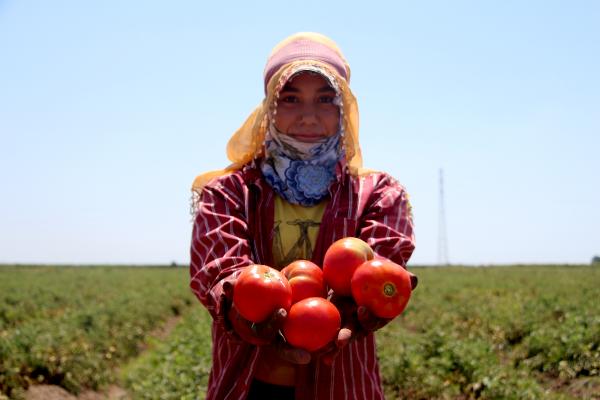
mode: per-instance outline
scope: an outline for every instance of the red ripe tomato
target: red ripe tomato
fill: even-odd
[[[408,302],[412,292],[411,287],[410,275],[403,267],[389,260],[381,259],[383,260],[371,260],[364,263],[356,269],[351,281],[353,297],[357,305],[364,306],[377,317],[391,319],[402,313]]]
[[[373,259],[374,255],[372,250],[368,244],[360,239],[352,237],[347,237],[334,242],[328,249],[324,257],[323,266],[323,270],[324,278],[328,286],[339,295],[346,296],[351,296],[351,281],[353,273],[363,262]]]
[[[233,303],[241,316],[249,321],[257,323],[265,321],[269,317],[279,308],[284,308],[287,312],[291,305],[292,291],[288,282],[281,272],[267,266],[257,264],[246,267],[240,274],[235,284],[233,296]]]
[[[339,311],[332,303],[325,299],[320,297],[314,297],[305,299],[293,304],[283,325],[283,333],[288,343],[295,347],[312,352],[322,348],[335,339],[340,328],[341,324],[341,317]]]
[[[292,289],[292,304],[309,297],[325,297],[326,293],[323,277],[323,273],[320,267],[310,261],[304,260],[298,260],[291,263],[281,271],[288,280]]]

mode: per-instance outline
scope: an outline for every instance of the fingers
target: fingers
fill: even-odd
[[[349,343],[352,338],[353,333],[351,329],[347,328],[342,328],[338,333],[338,335],[335,343],[338,350],[344,347]]]
[[[417,287],[418,283],[418,277],[415,275],[409,272],[411,284],[411,289],[413,290]]]
[[[221,294],[220,299],[220,309],[223,316],[223,322],[227,331],[231,331],[233,329],[231,312],[230,302],[225,295],[226,294]]]
[[[271,317],[271,325],[278,328],[276,329],[279,330],[287,317],[287,311],[283,308],[279,308],[281,309],[276,310],[274,314]]]
[[[340,350],[337,339],[336,339],[323,349],[318,352],[317,356],[321,362],[329,366],[331,366],[335,358],[338,354]]]
[[[356,305],[355,301],[352,297],[344,296],[346,297],[338,296],[334,295],[330,301],[338,308],[341,318],[345,326],[347,324],[355,319]]]
[[[224,281],[222,287],[222,292],[220,296],[220,308],[224,315],[228,315],[229,311],[232,306],[233,298],[233,290],[234,284],[229,281]]]
[[[277,335],[284,322],[287,317],[287,312],[284,308],[280,308],[273,313],[269,319],[263,322],[259,323],[250,323],[251,328],[255,335],[263,342],[269,343],[273,341]]]
[[[226,281],[228,280],[224,281],[222,286],[223,288],[223,293],[227,299],[228,298],[231,302],[233,298],[233,296],[234,284],[230,281]]]
[[[320,355],[320,359],[325,365],[331,366],[335,358],[339,353],[343,347],[347,346],[353,338],[353,329],[348,327],[344,327],[340,329],[336,338],[329,346],[322,350],[322,354]]]
[[[377,330],[384,326],[392,320],[380,318],[371,313],[367,308],[363,306],[359,306],[357,310],[357,317],[360,324],[365,331],[370,332]]]
[[[222,287],[222,292],[220,296],[220,309],[223,316],[224,314],[224,320],[227,331],[228,330],[234,329],[235,325],[234,321],[232,319],[237,316],[237,312],[232,312],[233,304],[233,283],[229,281],[224,281]]]
[[[364,306],[360,306],[357,310],[357,316],[358,320],[362,326],[366,329],[370,327],[375,324],[374,317]]]
[[[274,338],[282,326],[284,322],[287,317],[287,312],[284,308],[280,308],[273,313],[269,318],[269,319],[263,322],[255,324],[257,331],[261,336],[270,337]]]
[[[262,337],[258,335],[257,336],[255,324],[253,324],[249,321],[245,319],[238,313],[236,308],[234,306],[229,309],[228,318],[230,323],[234,331],[243,341],[256,345],[264,345],[269,343],[269,341]]]
[[[287,312],[284,308],[280,308],[273,313],[269,318],[269,319],[263,322],[254,325],[265,334],[270,336],[270,331],[273,331],[273,336],[279,331],[287,317]]]

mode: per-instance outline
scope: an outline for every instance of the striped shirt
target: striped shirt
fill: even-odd
[[[197,204],[191,247],[191,289],[212,316],[213,363],[207,390],[207,399],[245,399],[250,385],[261,349],[242,341],[225,328],[223,311],[220,306],[223,282],[227,280],[234,282],[242,268],[253,263],[273,265],[272,245],[274,216],[274,192],[255,165],[251,163],[241,170],[214,180],[204,188]],[[389,175],[379,172],[360,177],[352,176],[339,166],[337,173],[337,179],[330,187],[330,200],[325,210],[311,261],[321,266],[324,254],[331,243],[344,237],[355,236],[367,242],[378,256],[387,258],[405,267],[414,249],[414,239],[412,219],[408,197],[403,187]],[[339,352],[331,366],[315,361],[305,366],[298,366],[295,398],[324,400],[369,399],[383,399],[374,335],[370,334],[363,339],[354,340]]]

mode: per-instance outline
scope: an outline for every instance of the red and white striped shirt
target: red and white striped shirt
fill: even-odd
[[[252,380],[261,348],[242,341],[226,330],[220,303],[223,281],[230,280],[234,282],[242,268],[253,263],[273,265],[272,246],[275,193],[262,177],[260,170],[252,163],[241,170],[214,180],[204,188],[198,204],[192,236],[190,273],[192,290],[212,316],[213,363],[207,390],[207,399],[245,399]],[[344,237],[355,236],[365,240],[378,256],[385,257],[405,267],[414,249],[414,238],[411,212],[407,194],[402,186],[388,174],[376,172],[362,177],[352,176],[340,167],[337,172],[337,180],[330,188],[330,200],[325,210],[314,249],[312,261],[321,266],[324,254],[331,243]],[[297,369],[296,398],[313,400],[384,399],[379,372],[374,335],[370,334],[363,339],[354,340],[340,351],[330,367],[316,360]]]

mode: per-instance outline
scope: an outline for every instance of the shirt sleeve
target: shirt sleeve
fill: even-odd
[[[217,183],[204,188],[197,207],[191,239],[190,287],[196,296],[208,310],[216,322],[223,321],[224,316],[220,306],[223,289],[223,283],[228,280],[234,282],[242,269],[253,263],[251,255],[250,238],[245,210],[243,191],[239,188],[240,184],[234,186],[232,177],[224,182],[217,181]]]
[[[412,209],[405,189],[392,177],[385,175],[375,186],[369,197],[365,210],[359,221],[359,237],[368,243],[378,257],[386,258],[406,268],[407,263],[415,248],[415,239],[413,229]]]

